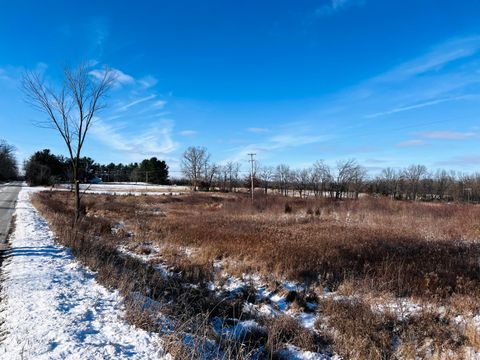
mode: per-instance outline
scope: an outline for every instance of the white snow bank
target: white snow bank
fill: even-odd
[[[29,199],[30,188],[22,188],[16,207],[16,228],[11,237],[11,248],[5,255],[2,271],[3,280],[0,307],[0,320],[3,324],[1,330],[6,333],[3,341],[0,345],[0,359],[158,359],[163,357],[159,337],[130,325],[123,320],[122,297],[115,291],[111,291],[98,284],[95,280],[92,273],[76,262],[68,249],[54,244],[53,235],[45,221],[33,207]]]
[[[337,355],[333,355],[317,353],[308,351],[302,351],[292,345],[288,345],[285,349],[282,349],[279,353],[280,357],[283,358],[293,360],[341,360],[342,358]]]
[[[158,185],[142,183],[103,183],[99,184],[80,184],[81,193],[96,194],[129,195],[133,195],[137,196],[144,195],[156,196],[163,195],[169,195],[178,196],[187,193],[191,190],[186,186],[166,185]],[[71,184],[60,184],[54,189],[62,191],[71,189]]]

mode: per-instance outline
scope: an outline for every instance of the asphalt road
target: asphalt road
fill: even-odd
[[[6,240],[10,226],[12,214],[13,214],[18,194],[21,188],[21,182],[12,182],[6,184],[0,185],[0,244],[4,244]]]

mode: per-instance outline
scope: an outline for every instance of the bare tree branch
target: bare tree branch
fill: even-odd
[[[79,189],[78,168],[82,148],[85,142],[86,137],[96,113],[106,106],[101,101],[115,82],[115,74],[107,68],[104,69],[103,76],[99,79],[92,76],[86,63],[82,63],[76,69],[64,68],[64,80],[62,86],[58,88],[46,84],[39,72],[25,72],[23,79],[23,88],[27,101],[34,107],[47,115],[47,120],[38,124],[57,130],[66,145],[72,168],[76,199],[76,206],[75,221],[79,219],[81,210]]]

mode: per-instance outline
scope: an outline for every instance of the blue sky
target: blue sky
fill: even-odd
[[[65,154],[64,146],[56,132],[32,125],[44,117],[25,103],[19,84],[23,70],[37,69],[53,82],[58,81],[61,68],[85,60],[93,63],[92,72],[107,64],[118,73],[118,82],[108,98],[108,108],[100,113],[83,152],[101,163],[138,161],[153,156],[167,160],[173,170],[177,170],[181,153],[190,145],[206,146],[218,163],[230,160],[240,161],[247,168],[247,153],[255,152],[262,165],[287,163],[294,167],[304,167],[322,158],[332,165],[339,159],[355,158],[374,173],[384,167],[401,167],[416,163],[468,172],[478,171],[480,164],[480,1],[405,1],[361,0],[251,1],[81,1],[0,1],[0,136],[17,147],[20,161],[38,149],[49,148],[56,153]]]

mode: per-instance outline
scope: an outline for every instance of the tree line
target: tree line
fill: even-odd
[[[0,140],[0,181],[4,181],[13,180],[18,177],[18,169],[17,162],[15,156],[15,147],[9,144],[4,140]]]
[[[335,166],[330,166],[320,159],[309,168],[295,169],[286,164],[280,164],[276,166],[262,166],[255,162],[253,176],[254,188],[263,190],[264,194],[271,193],[304,197],[311,196],[340,199],[347,198],[358,198],[361,193],[377,196],[386,196],[396,199],[413,200],[480,201],[480,173],[466,174],[441,169],[433,172],[428,170],[425,165],[411,165],[402,169],[385,168],[377,176],[369,177],[366,167],[361,166],[356,159],[350,159],[337,162]],[[190,147],[182,154],[181,169],[182,173],[194,191],[203,190],[234,191],[241,187],[249,189],[253,174],[242,172],[240,164],[236,162],[228,162],[222,166],[213,162],[209,153],[205,147]]]
[[[169,181],[169,170],[165,161],[153,157],[149,159],[144,159],[141,163],[119,164],[110,163],[106,165],[97,163],[90,157],[82,157],[78,159],[78,165],[77,176],[80,182],[88,183],[99,179],[103,182],[149,182],[155,184],[167,184]],[[70,159],[60,155],[55,155],[48,149],[36,152],[24,163],[25,179],[32,185],[51,185],[64,182],[72,182],[74,177],[71,166]]]
[[[278,194],[304,197],[311,196],[340,199],[349,198],[358,198],[360,194],[378,195],[407,200],[432,200],[480,202],[480,173],[466,174],[440,169],[432,172],[422,165],[411,165],[402,169],[386,168],[374,177],[369,177],[367,170],[354,159],[337,162],[336,166],[330,166],[321,160],[306,168],[296,169],[286,164],[275,166],[262,166],[256,161],[253,176],[254,188],[266,194]],[[181,169],[183,177],[174,181],[178,184],[189,184],[194,191],[217,191],[230,192],[250,187],[251,173],[242,171],[240,163],[231,161],[221,165],[213,162],[210,154],[205,147],[190,147],[182,154]],[[169,184],[169,168],[165,161],[153,157],[142,161],[126,164],[100,164],[88,157],[79,158],[78,177],[81,182],[87,183],[98,177],[104,182],[148,182],[154,184]],[[52,153],[49,149],[35,152],[24,164],[26,180],[33,185],[48,185],[64,182],[71,182],[73,178],[69,159]],[[12,179],[19,175],[13,154],[14,148],[3,141],[0,144],[0,180]]]

